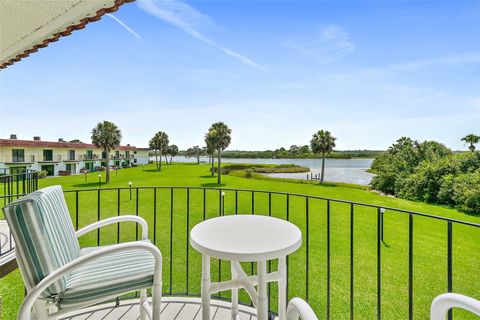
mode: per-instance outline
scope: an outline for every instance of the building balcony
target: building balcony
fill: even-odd
[[[1,163],[2,162],[3,162],[8,165],[22,165],[33,164],[35,161],[35,156],[33,155],[28,155],[21,157],[14,157],[10,155],[5,155],[0,158]]]
[[[96,154],[92,154],[94,155],[82,155],[82,161],[90,161],[92,162],[97,161],[99,160],[99,156]]]
[[[60,155],[54,155],[52,156],[41,156],[41,158],[37,161],[40,163],[58,163],[62,161],[62,156]]]
[[[72,157],[69,155],[62,155],[61,158],[63,162],[79,162],[83,160],[83,157],[79,155],[77,156]]]
[[[201,290],[201,255],[189,245],[189,231],[202,220],[225,215],[246,214],[271,216],[290,221],[299,227],[303,236],[302,247],[287,259],[287,298],[300,297],[310,302],[319,319],[414,319],[429,319],[430,302],[439,294],[449,291],[474,294],[479,290],[478,260],[480,256],[472,249],[480,238],[480,224],[417,212],[349,201],[283,192],[220,188],[147,186],[143,187],[66,190],[65,195],[76,230],[92,222],[120,215],[135,214],[145,219],[149,225],[149,238],[161,251],[164,259],[163,270],[163,308],[162,319],[201,319],[199,300],[191,297],[199,297]],[[111,304],[104,304],[68,315],[64,319],[138,319],[136,297],[122,297],[119,308]],[[117,225],[90,235],[81,241],[82,246],[105,245],[139,239],[141,235],[135,226]],[[229,319],[229,291],[212,295],[212,319]],[[212,259],[211,279],[215,281],[230,279],[230,262]],[[277,313],[277,284],[268,284],[269,311],[273,320]],[[255,310],[251,308],[249,297],[241,292],[239,299],[244,305],[240,319],[255,319]],[[255,274],[255,264],[245,263],[244,268],[249,276]],[[455,311],[453,319],[475,319],[467,314]],[[269,270],[276,270],[276,260],[266,265]],[[7,197],[0,197],[0,201],[9,201]]]

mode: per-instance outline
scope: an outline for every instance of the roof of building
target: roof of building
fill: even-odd
[[[98,149],[95,145],[91,144],[83,143],[57,142],[36,140],[30,140],[8,139],[0,139],[0,147],[4,146],[15,147],[30,147],[57,148],[80,149]],[[138,148],[134,146],[119,146],[114,149],[117,150],[126,150],[130,151],[143,150],[147,148]]]
[[[52,42],[57,41],[60,37],[70,35],[73,31],[85,28],[88,23],[100,20],[103,15],[117,11],[120,6],[133,0],[73,0],[51,1],[25,0],[21,1],[0,1],[0,70],[17,62],[42,48],[46,47]]]

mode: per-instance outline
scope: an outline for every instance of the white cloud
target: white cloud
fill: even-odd
[[[404,70],[411,70],[429,67],[436,66],[455,66],[469,64],[480,64],[480,54],[476,53],[470,53],[466,54],[453,54],[444,56],[434,57],[426,59],[421,59],[403,63],[396,64],[389,67],[393,69]]]
[[[198,30],[198,26],[207,22],[211,22],[210,18],[196,10],[187,4],[176,0],[164,0],[160,1],[148,0],[142,0],[137,3],[141,9],[157,18],[174,26],[182,30],[194,38],[222,51],[225,54],[238,60],[244,64],[265,72],[265,68],[255,62],[246,56],[221,45],[216,42]]]
[[[106,15],[114,20],[123,27],[130,33],[138,39],[142,38],[140,36],[140,35],[131,28],[121,20],[120,19],[116,17],[111,14],[106,14]]]
[[[284,42],[285,46],[299,51],[302,53],[311,57],[321,64],[329,64],[341,59],[355,50],[355,44],[351,41],[349,33],[342,27],[338,25],[331,24],[319,27],[314,35],[308,39],[289,40]]]

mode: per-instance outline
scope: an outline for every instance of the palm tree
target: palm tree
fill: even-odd
[[[217,122],[212,124],[205,136],[205,141],[208,147],[210,145],[217,153],[218,162],[217,160],[218,169],[217,170],[218,184],[221,184],[221,152],[226,149],[229,145],[231,141],[231,134],[232,130],[223,122]],[[213,156],[212,159],[213,162]]]
[[[168,147],[168,153],[170,156],[170,164],[172,163],[172,159],[177,155],[178,155],[179,149],[178,151],[178,146],[177,146],[173,144]]]
[[[475,149],[475,144],[479,143],[480,141],[480,136],[478,136],[474,134],[468,134],[468,135],[462,138],[461,140],[465,142],[470,144],[470,146],[468,147],[471,152],[474,152],[476,148]]]
[[[169,141],[168,135],[164,132],[162,131],[158,131],[150,141],[149,144],[150,149],[154,150],[156,159],[156,163],[157,171],[161,171],[161,164],[162,154],[167,152]],[[159,156],[160,158],[160,163],[158,160]]]
[[[190,158],[191,157],[196,158],[198,165],[200,162],[200,160],[201,156],[205,154],[205,148],[201,148],[197,145],[190,148],[186,150],[186,156]]]
[[[114,123],[108,121],[104,121],[97,124],[92,130],[91,134],[92,143],[97,147],[102,149],[106,156],[106,182],[108,183],[110,180],[110,155],[110,151],[115,149],[115,147],[119,146],[122,138],[121,131]]]
[[[310,144],[313,153],[319,154],[320,152],[322,155],[322,163],[321,178],[321,182],[325,181],[324,180],[325,158],[325,154],[332,152],[335,146],[335,142],[336,138],[332,136],[329,131],[319,130],[318,132],[313,134]]]
[[[211,164],[211,175],[214,176],[214,157],[215,149],[213,146],[213,138],[209,136],[208,137],[208,133],[205,137],[205,141],[206,145],[205,150],[206,153],[209,157],[209,161]]]

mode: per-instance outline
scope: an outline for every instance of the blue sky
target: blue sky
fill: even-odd
[[[330,130],[337,139],[337,149],[385,149],[400,136],[409,136],[417,140],[434,139],[454,149],[466,149],[459,139],[469,133],[480,134],[480,2],[408,1],[139,1],[124,6],[111,17],[106,17],[32,55],[0,73],[0,137],[7,137],[11,132],[27,140],[38,134],[45,140],[78,138],[89,143],[90,131],[98,121],[107,120],[115,122],[123,132],[123,142],[144,147],[157,130],[167,131],[171,141],[182,149],[203,144],[203,135],[214,121],[225,121],[233,130],[231,149],[258,150],[308,143],[313,133],[320,129]]]

